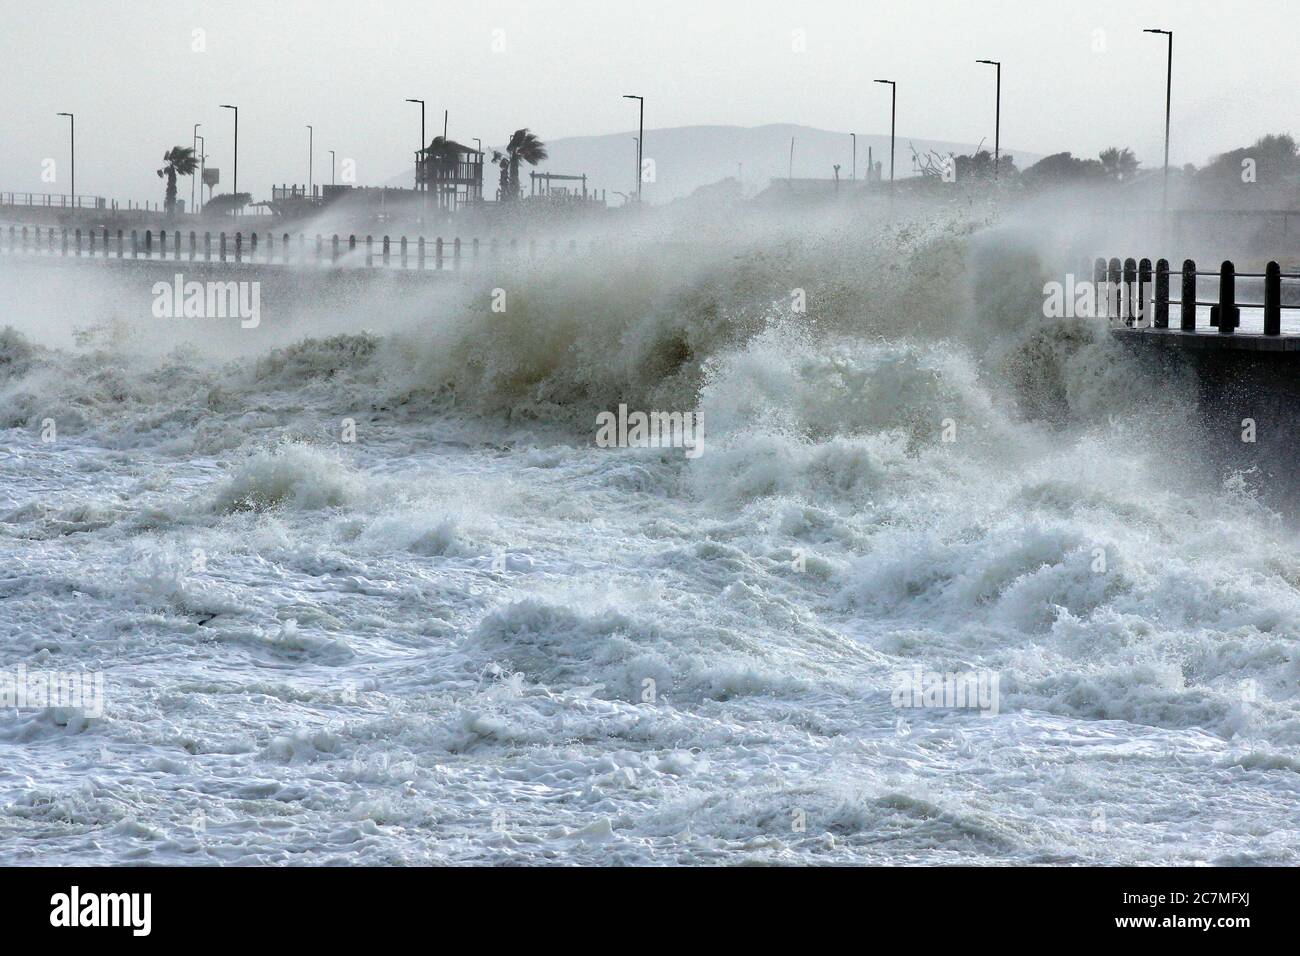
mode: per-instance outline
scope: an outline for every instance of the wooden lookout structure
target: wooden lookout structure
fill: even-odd
[[[454,211],[467,204],[482,201],[483,163],[483,152],[438,136],[426,148],[416,152],[416,190],[433,193],[439,210]]]

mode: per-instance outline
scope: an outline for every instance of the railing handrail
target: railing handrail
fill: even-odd
[[[215,260],[211,230],[200,233],[193,229],[111,229],[107,226],[86,229],[63,226],[12,226],[0,229],[0,253],[73,256],[98,259],[127,258],[151,261],[241,263],[269,266],[352,268],[386,268],[396,271],[456,271],[501,258],[503,248],[511,261],[519,259],[524,244],[528,259],[537,258],[540,250],[577,255],[579,247],[577,239],[539,243],[537,239],[498,239],[426,237],[381,236],[379,263],[375,262],[375,235],[364,235],[364,260],[357,234],[315,233],[308,251],[308,233],[282,233],[278,242],[274,231],[217,232]],[[589,241],[588,249],[595,249],[595,240]]]
[[[1195,333],[1198,307],[1210,306],[1210,325],[1223,335],[1232,335],[1239,324],[1241,309],[1263,309],[1263,335],[1276,336],[1281,334],[1281,315],[1284,310],[1300,309],[1300,305],[1282,304],[1281,299],[1282,281],[1300,279],[1300,275],[1282,272],[1278,261],[1269,261],[1264,273],[1237,273],[1233,262],[1225,259],[1217,272],[1198,271],[1193,259],[1184,260],[1182,268],[1174,272],[1167,259],[1157,260],[1154,269],[1154,316],[1151,327],[1158,330],[1168,329],[1170,304],[1169,277],[1177,273],[1182,279],[1179,331]],[[1123,318],[1126,326],[1134,328],[1145,313],[1147,294],[1153,275],[1151,260],[1143,258],[1139,266],[1131,257],[1127,260],[1096,258],[1093,266],[1094,282],[1106,288],[1106,309],[1108,318]],[[1264,303],[1237,302],[1236,283],[1238,278],[1262,278],[1264,282]],[[1214,278],[1219,282],[1218,302],[1197,299],[1197,283],[1201,277]]]

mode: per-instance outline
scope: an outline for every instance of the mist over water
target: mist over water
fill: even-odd
[[[1300,754],[1296,635],[1300,622],[1300,560],[1291,515],[1257,494],[1250,477],[1206,452],[1190,377],[1153,373],[1112,341],[1103,323],[1043,317],[1043,285],[1101,254],[1132,255],[1067,215],[918,204],[902,208],[666,212],[626,236],[576,235],[581,253],[499,265],[415,290],[377,281],[363,293],[266,307],[259,328],[151,318],[148,286],[72,263],[43,279],[44,297],[0,260],[0,666],[105,672],[104,716],[37,707],[0,724],[9,759],[0,779],[4,861],[355,863],[484,862],[1296,863]],[[596,415],[618,407],[699,414],[707,450],[595,447]],[[899,677],[914,671],[998,675],[998,711],[894,706]]]

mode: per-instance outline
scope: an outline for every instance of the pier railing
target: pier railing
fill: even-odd
[[[479,239],[408,237],[324,234],[257,233],[163,230],[92,230],[11,226],[0,238],[0,253],[29,256],[247,264],[331,268],[359,268],[431,271],[470,269],[508,257],[516,262],[525,251],[530,259],[578,252],[577,240],[559,241]]]
[[[1198,312],[1201,307],[1209,307],[1209,325],[1223,335],[1236,334],[1243,309],[1263,311],[1263,335],[1276,336],[1281,335],[1281,318],[1284,310],[1300,310],[1300,303],[1283,303],[1283,282],[1300,282],[1300,273],[1284,273],[1277,261],[1270,261],[1262,273],[1238,272],[1232,261],[1224,261],[1217,271],[1200,271],[1193,260],[1184,260],[1181,270],[1173,272],[1167,259],[1160,259],[1153,265],[1150,259],[1097,259],[1094,264],[1094,286],[1103,292],[1099,303],[1106,317],[1127,327],[1136,327],[1149,318],[1152,329],[1169,329],[1171,304],[1178,304],[1178,331],[1198,332]],[[1238,279],[1263,280],[1263,302],[1244,302],[1237,298]],[[1201,300],[1199,294],[1200,279],[1217,279],[1217,299]],[[1170,283],[1173,275],[1180,279],[1180,293],[1177,299],[1171,297]]]

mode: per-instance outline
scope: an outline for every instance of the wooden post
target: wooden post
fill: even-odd
[[[132,258],[138,258],[138,245],[137,230],[131,230],[131,244]]]
[[[250,240],[249,260],[254,261],[256,260],[258,248],[258,233],[255,231],[251,233]]]
[[[205,231],[204,237],[205,253],[205,261],[211,261],[211,236],[210,231]]]
[[[350,234],[348,241],[348,249],[350,256],[355,253],[357,243],[355,234]]]
[[[435,270],[443,270],[443,241],[441,237],[435,238]]]
[[[173,246],[174,252],[174,259],[179,261],[181,258],[181,231],[177,228],[174,232]]]
[[[235,262],[238,263],[242,262],[242,231],[236,231],[234,238]]]
[[[336,266],[339,259],[339,238],[338,234],[333,234],[331,242],[331,263]]]
[[[1124,318],[1126,327],[1132,327],[1136,325],[1137,305],[1136,298],[1137,266],[1136,260],[1130,257],[1125,260],[1123,268],[1123,286]]]
[[[1151,319],[1148,307],[1151,298],[1152,280],[1152,261],[1148,258],[1142,258],[1138,264],[1138,280],[1137,317],[1140,323],[1151,324]]]
[[[80,257],[82,253],[82,242],[81,229],[77,228],[75,231],[75,256]]]
[[[1155,297],[1154,328],[1167,330],[1169,321],[1169,264],[1167,259],[1161,258],[1156,262],[1155,283]]]
[[[152,257],[152,230],[145,230],[144,236],[145,258],[150,260]]]
[[[282,234],[282,262],[288,264],[291,259],[291,248],[290,234],[286,232]]]
[[[223,230],[219,235],[219,261],[224,262],[226,261],[226,236]]]
[[[385,267],[389,266],[391,261],[390,246],[390,237],[386,235],[382,237],[382,263]]]
[[[104,257],[108,258],[110,254],[110,234],[107,226],[104,226],[102,234],[102,243],[104,251]]]
[[[1107,315],[1112,321],[1121,318],[1121,289],[1122,269],[1120,260],[1116,258],[1111,258],[1108,265],[1107,282]]]
[[[1196,263],[1192,259],[1188,259],[1183,262],[1182,278],[1180,329],[1184,331],[1194,331],[1196,327],[1197,305],[1196,306],[1197,288]]]
[[[367,235],[365,240],[366,248],[366,267],[373,267],[373,238],[371,235]]]
[[[453,241],[453,269],[459,271],[461,264],[461,239],[457,236]]]
[[[1217,307],[1219,333],[1223,335],[1233,335],[1239,320],[1239,310],[1235,304],[1235,267],[1231,261],[1225,260],[1221,266],[1220,275],[1220,292],[1219,303]]]
[[[118,229],[116,232],[117,248],[117,258],[122,259],[124,255],[124,234],[122,229]]]
[[[401,269],[408,269],[408,242],[407,237],[403,235],[400,239],[399,247],[400,251],[400,257]]]
[[[190,261],[194,261],[196,257],[196,233],[192,229],[189,233]]]
[[[417,269],[423,271],[426,267],[426,239],[421,235],[417,241]]]
[[[94,258],[96,254],[96,231],[92,228],[88,230],[89,251],[88,253],[91,258]],[[13,241],[13,227],[10,228],[10,248],[12,251]]]
[[[1279,263],[1271,260],[1266,266],[1264,293],[1264,326],[1263,330],[1265,335],[1279,335],[1281,330],[1281,269]]]

